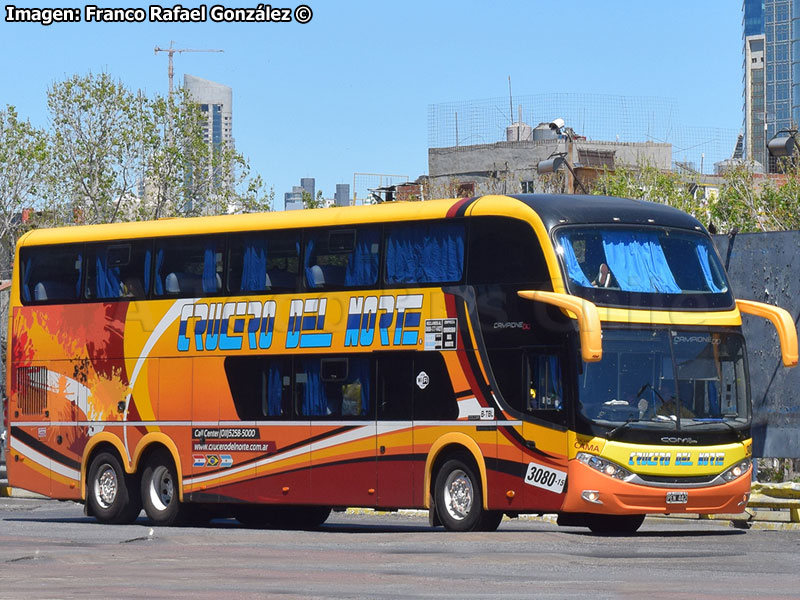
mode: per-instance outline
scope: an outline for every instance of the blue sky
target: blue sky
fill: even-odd
[[[175,56],[175,83],[188,73],[233,87],[233,127],[237,147],[275,191],[277,208],[282,208],[284,194],[303,177],[316,177],[317,189],[332,197],[336,183],[353,183],[354,172],[407,174],[412,178],[427,173],[428,105],[507,96],[510,75],[514,96],[547,93],[602,94],[675,98],[683,123],[738,130],[742,120],[742,55],[741,2],[729,0],[611,0],[455,2],[408,1],[396,2],[308,0],[274,1],[271,6],[293,8],[303,2],[314,10],[311,23],[93,23],[40,25],[0,22],[0,106],[10,104],[37,126],[47,126],[46,93],[49,86],[73,74],[106,71],[132,88],[165,95],[167,88],[167,55],[154,53],[154,46],[167,47],[173,39],[177,48],[220,48],[225,53],[184,53]],[[219,3],[229,7],[256,7],[258,2],[235,0]],[[84,9],[85,4],[76,1],[47,4]],[[104,6],[144,6],[148,4],[107,2]],[[19,1],[17,7],[42,6]]]

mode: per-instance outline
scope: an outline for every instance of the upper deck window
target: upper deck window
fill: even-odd
[[[22,272],[21,295],[24,302],[48,303],[59,302],[73,302],[79,300],[83,267],[83,245],[64,245],[59,246],[24,248],[21,254]]]
[[[564,229],[557,233],[558,251],[565,266],[570,292],[604,305],[675,306],[676,299],[680,299],[679,308],[724,308],[733,304],[724,272],[710,239],[699,232],[664,228],[609,227],[585,227]]]
[[[456,283],[462,280],[464,267],[465,229],[463,223],[423,223],[397,225],[390,229],[387,240],[386,259],[386,279],[388,284]]]
[[[361,227],[352,229],[314,230],[308,232],[305,250],[305,262],[304,267],[307,289],[336,289],[374,286],[378,281],[381,231],[378,227]]]

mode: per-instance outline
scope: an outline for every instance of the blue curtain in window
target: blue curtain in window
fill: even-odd
[[[608,265],[623,291],[639,292],[676,293],[681,292],[668,265],[657,236],[651,233],[617,232],[603,232],[602,241]]]
[[[204,293],[215,293],[218,291],[216,266],[216,256],[214,244],[210,242],[205,245],[204,256],[204,265],[202,281],[202,285]]]
[[[108,248],[98,249],[95,259],[96,267],[96,298],[116,298],[120,296],[120,267],[108,267]]]
[[[461,280],[463,273],[464,245],[464,229],[461,224],[413,225],[396,227],[390,234],[387,245],[387,278],[390,283],[413,283],[454,282]]]
[[[145,295],[149,295],[150,287],[151,267],[151,263],[152,257],[150,248],[145,251],[144,264],[144,289]]]
[[[282,408],[282,376],[280,366],[274,363],[269,366],[267,388],[268,398],[268,416],[280,416]]]
[[[77,279],[75,283],[75,294],[72,299],[77,299],[81,297],[81,281],[83,264],[82,259],[82,254],[78,252],[77,259],[77,263],[78,267],[77,271]]]
[[[569,279],[574,282],[583,287],[592,287],[590,282],[584,273],[578,261],[571,243],[567,236],[560,237],[560,244],[563,250],[563,254]]]
[[[320,373],[320,363],[319,359],[303,360],[303,366],[307,379],[304,389],[302,408],[303,415],[308,416],[323,416],[328,414],[328,403]]]
[[[309,240],[307,244],[305,249],[304,268],[306,278],[307,286],[310,289],[317,287],[313,274],[311,270],[311,266],[310,262],[314,247],[314,240]]]
[[[164,287],[162,275],[162,272],[164,260],[164,252],[163,248],[159,248],[156,254],[154,285],[154,290],[157,295],[163,295],[164,291]]]
[[[721,293],[723,290],[716,285],[713,278],[711,270],[708,248],[701,244],[701,245],[696,246],[696,251],[704,278],[709,290],[714,293]]]
[[[380,241],[380,231],[372,229],[358,231],[354,252],[350,254],[345,274],[345,286],[363,286],[376,284],[378,276],[378,253],[371,251],[378,246]]]
[[[245,239],[244,249],[242,275],[241,286],[241,291],[266,291],[267,243],[264,238],[254,238]]]
[[[27,302],[31,301],[31,288],[30,288],[32,269],[32,257],[29,256],[25,262],[24,266],[22,290],[23,300]]]
[[[560,362],[558,356],[548,356],[548,365],[554,392],[560,401],[563,397]]]
[[[366,415],[369,413],[370,383],[370,371],[368,359],[350,359],[348,371],[348,381],[352,383],[359,381],[361,385],[361,415]]]
[[[719,394],[718,394],[716,382],[710,380],[708,383],[709,411],[708,414],[713,417],[721,416],[720,401]]]

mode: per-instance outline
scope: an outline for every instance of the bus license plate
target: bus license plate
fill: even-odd
[[[688,503],[688,492],[668,492],[666,495],[666,504],[684,504]]]

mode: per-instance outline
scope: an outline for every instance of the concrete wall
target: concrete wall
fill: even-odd
[[[754,413],[753,425],[754,453],[757,457],[800,458],[800,367],[789,369],[782,366],[776,329],[767,320],[747,315],[743,315],[743,328],[747,343]],[[755,300],[781,306],[790,312],[797,324],[800,317],[800,231],[740,234],[732,237],[719,235],[713,238],[729,275],[734,294],[737,298]]]
[[[460,183],[475,183],[474,195],[497,193],[512,194],[523,192],[521,181],[535,182],[535,192],[554,192],[540,179],[536,169],[538,162],[546,159],[557,152],[567,152],[570,146],[566,141],[554,140],[499,142],[490,144],[428,149],[428,179],[432,197],[454,195],[453,189]],[[571,143],[571,161],[577,171],[583,170],[579,160],[579,150],[597,151],[614,154],[613,165],[631,167],[643,164],[648,164],[667,171],[671,166],[672,153],[670,144],[654,143],[625,143],[585,140],[579,139]]]

